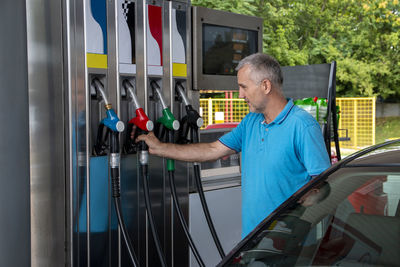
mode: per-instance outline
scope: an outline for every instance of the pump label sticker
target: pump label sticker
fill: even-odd
[[[106,6],[106,0],[85,0],[86,8],[85,21],[86,19],[86,44],[87,60],[87,64],[89,68],[107,68],[107,61],[106,57],[107,53],[107,29]]]
[[[101,54],[97,54],[87,53],[87,67],[90,68],[99,68],[106,69],[107,67],[107,55]]]
[[[163,75],[162,64],[163,66],[162,57],[162,8],[158,6],[151,5],[147,5],[146,11],[147,15],[147,31],[146,29],[147,35],[147,51],[148,75]]]
[[[173,76],[178,77],[187,77],[186,51],[186,37],[187,39],[186,32],[186,12],[177,10],[172,8],[172,48]]]
[[[135,3],[129,0],[118,0],[118,28],[119,50],[119,68],[121,73],[135,74],[136,70],[135,45]]]

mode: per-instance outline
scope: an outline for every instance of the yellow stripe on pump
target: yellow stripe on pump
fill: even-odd
[[[107,55],[105,54],[99,54],[87,53],[87,67],[90,68],[96,68],[107,69]]]
[[[173,63],[173,76],[176,77],[187,77],[187,64],[179,63]]]

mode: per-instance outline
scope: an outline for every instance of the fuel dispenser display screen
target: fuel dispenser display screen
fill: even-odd
[[[258,52],[258,32],[256,31],[230,27],[226,26],[221,26],[210,24],[203,24],[202,35],[203,44],[202,45],[203,49],[202,53],[203,61],[203,74],[218,75],[236,75],[235,69],[240,60],[249,55]]]

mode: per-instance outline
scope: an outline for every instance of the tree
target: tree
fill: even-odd
[[[260,17],[264,19],[263,38],[263,51],[277,58],[281,65],[298,65],[328,63],[334,60],[337,61],[337,96],[380,96],[387,99],[400,99],[400,60],[399,47],[400,29],[399,0],[366,0],[362,1],[350,0],[227,0],[193,0],[192,4],[211,8]]]

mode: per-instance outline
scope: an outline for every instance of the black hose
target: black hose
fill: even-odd
[[[199,196],[204,214],[211,233],[213,239],[221,258],[224,258],[226,254],[225,253],[223,249],[220,241],[216,232],[209,210],[205,196],[201,180],[200,169],[199,165],[198,164],[194,164],[194,174],[196,186]],[[195,144],[199,142],[198,129],[195,129],[191,128],[191,133],[190,131],[191,138]]]
[[[132,244],[123,219],[121,212],[121,207],[120,198],[118,197],[114,197],[114,203],[118,220],[121,230],[128,252],[129,256],[134,267],[135,267],[139,266],[137,257],[136,256],[134,252]]]
[[[139,267],[138,260],[133,249],[132,243],[128,234],[124,220],[122,216],[120,198],[121,193],[120,186],[119,167],[115,166],[110,166],[111,176],[112,192],[112,196],[114,200],[115,207],[119,225],[128,251],[129,256],[134,267]],[[117,132],[112,132],[110,139],[110,152],[113,154],[119,153],[119,149],[118,134]]]
[[[194,172],[196,187],[199,194],[200,199],[204,214],[214,241],[214,242],[221,257],[221,258],[225,258],[225,254],[217,234],[210,214],[202,185],[200,177],[200,170],[199,165],[194,164]]]
[[[176,191],[176,187],[175,183],[174,172],[172,171],[168,171],[169,177],[170,186],[175,209],[185,234],[190,246],[193,253],[198,263],[201,267],[204,267],[205,265],[201,258],[201,257],[193,241],[189,232],[188,227],[185,220],[180,207]]]
[[[143,182],[143,188],[147,213],[147,215],[149,222],[153,238],[156,248],[161,264],[162,267],[166,267],[167,266],[164,254],[163,253],[161,248],[161,244],[154,221],[149,194],[149,188],[147,178],[148,169],[148,165],[144,165],[140,164],[140,166]]]

